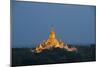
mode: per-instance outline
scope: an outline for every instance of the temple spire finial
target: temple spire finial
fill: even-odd
[[[51,39],[53,41],[56,37],[54,29],[54,26],[52,25],[50,30],[51,30],[49,35],[49,39]]]
[[[54,29],[54,25],[51,25],[51,31],[56,31]]]

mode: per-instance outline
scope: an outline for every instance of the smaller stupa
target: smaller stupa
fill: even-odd
[[[57,48],[66,49],[68,51],[74,51],[78,50],[74,47],[68,47],[67,43],[66,45],[62,40],[57,40],[56,35],[54,29],[54,27],[52,27],[50,33],[49,38],[47,40],[43,40],[43,42],[39,44],[36,48],[31,51],[33,51],[37,53],[39,53],[46,49]]]

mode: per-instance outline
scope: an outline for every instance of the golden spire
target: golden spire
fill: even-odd
[[[55,39],[56,38],[54,28],[52,25],[49,37],[49,39]]]

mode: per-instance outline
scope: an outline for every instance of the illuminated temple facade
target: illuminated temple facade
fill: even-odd
[[[33,50],[34,52],[39,53],[43,51],[44,49],[57,48],[63,48],[67,50],[68,51],[76,51],[77,49],[73,47],[69,48],[67,44],[64,44],[64,42],[60,40],[57,40],[56,35],[54,30],[51,30],[51,31],[47,40],[45,40],[41,43],[34,49]]]

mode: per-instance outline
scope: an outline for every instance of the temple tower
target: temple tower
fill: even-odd
[[[36,53],[40,53],[41,52],[45,49],[56,48],[63,48],[67,50],[68,51],[75,51],[77,49],[75,48],[70,48],[66,45],[63,44],[65,43],[60,40],[57,40],[56,37],[55,30],[54,32],[54,27],[52,25],[51,30],[49,36],[47,40],[45,40],[37,46],[34,50]]]

